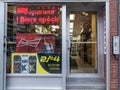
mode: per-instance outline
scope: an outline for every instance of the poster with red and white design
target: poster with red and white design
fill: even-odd
[[[55,43],[55,38],[53,34],[17,34],[16,37],[16,52],[30,52],[45,53],[54,53]]]

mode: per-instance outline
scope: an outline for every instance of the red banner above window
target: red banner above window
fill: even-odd
[[[60,19],[59,21],[60,10],[60,6],[30,6],[26,7],[20,6],[22,7],[17,7],[16,10],[16,24],[41,24],[54,25],[59,24]]]

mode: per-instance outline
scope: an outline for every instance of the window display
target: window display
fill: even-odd
[[[12,53],[12,59],[11,57],[12,61],[12,63],[11,61],[12,65],[11,63],[12,73],[21,73],[25,74],[32,73],[36,73],[36,68],[37,64],[36,66],[37,62],[37,54],[35,53]]]
[[[60,74],[62,65],[61,64],[62,40],[61,41],[62,36],[61,31],[62,33],[61,24],[61,13],[62,11],[61,6],[52,5],[52,6],[44,5],[40,6],[34,5],[17,6],[9,5],[8,8],[8,13],[7,39],[7,73],[18,74]]]

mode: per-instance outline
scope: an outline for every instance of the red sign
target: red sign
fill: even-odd
[[[17,7],[16,10],[16,24],[47,24],[54,25],[59,24],[59,20],[60,10],[60,6],[30,6],[26,7],[20,6],[22,7]]]
[[[17,34],[16,37],[16,52],[32,52],[47,53],[54,53],[55,43],[55,38],[53,34],[43,34],[45,35],[37,34]]]

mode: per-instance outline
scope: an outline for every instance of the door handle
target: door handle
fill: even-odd
[[[67,48],[68,46],[68,50],[70,50],[71,46],[70,40],[68,40],[68,44]]]

